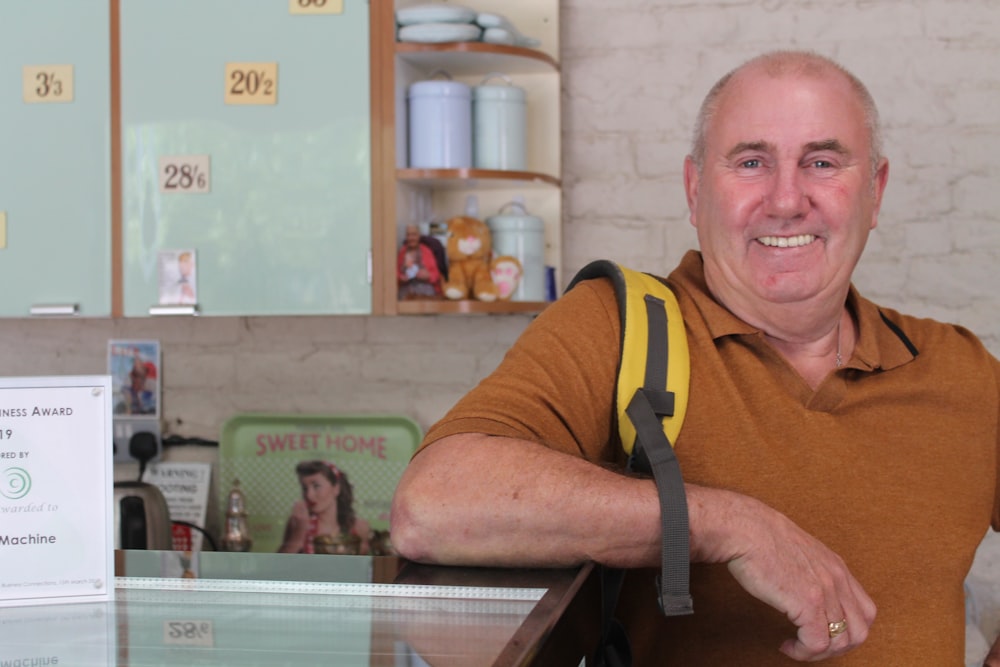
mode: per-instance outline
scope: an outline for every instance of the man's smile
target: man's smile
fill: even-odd
[[[760,244],[770,247],[778,247],[782,248],[789,247],[793,248],[807,245],[815,241],[817,237],[811,234],[803,234],[794,236],[763,236],[756,239]]]

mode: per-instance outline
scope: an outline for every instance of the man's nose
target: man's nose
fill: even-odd
[[[805,215],[810,205],[803,172],[797,166],[779,166],[774,172],[770,181],[768,190],[764,195],[764,203],[767,214],[776,217],[787,219],[794,219]]]

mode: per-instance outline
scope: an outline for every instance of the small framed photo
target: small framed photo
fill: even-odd
[[[108,368],[112,381],[112,397],[113,413],[115,418],[131,418],[160,419],[161,371],[160,344],[157,340],[109,340]]]
[[[158,254],[158,271],[159,305],[189,305],[198,303],[197,288],[196,253],[194,249],[182,249],[178,250],[161,250]]]

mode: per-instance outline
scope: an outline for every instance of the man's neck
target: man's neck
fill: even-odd
[[[838,367],[838,353],[842,364],[846,364],[853,350],[856,336],[853,320],[846,307],[846,294],[835,298],[788,304],[774,303],[759,304],[747,301],[729,302],[712,289],[709,283],[709,288],[719,303],[741,320],[763,332],[765,340],[815,389],[829,373]]]

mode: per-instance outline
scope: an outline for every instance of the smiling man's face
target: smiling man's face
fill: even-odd
[[[715,297],[745,321],[758,321],[770,306],[810,302],[843,304],[854,268],[875,225],[888,171],[887,163],[882,159],[872,174],[872,143],[863,105],[844,75],[831,69],[806,71],[800,68],[775,74],[752,64],[734,76],[718,98],[716,109],[706,124],[703,164],[700,171],[689,157],[685,165],[685,180],[692,223],[697,229],[708,284]]]

